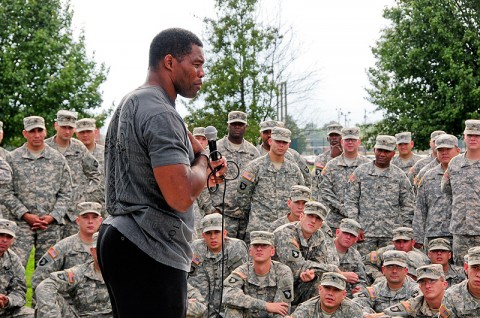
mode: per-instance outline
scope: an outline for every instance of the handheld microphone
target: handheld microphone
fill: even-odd
[[[216,161],[219,159],[218,154],[216,141],[217,139],[217,129],[213,126],[207,126],[205,129],[205,137],[207,138],[209,147],[210,155],[212,161]]]

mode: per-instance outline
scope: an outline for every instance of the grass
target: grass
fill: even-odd
[[[33,248],[30,255],[26,268],[26,279],[27,285],[26,302],[26,306],[31,307],[32,307],[32,298],[33,292],[31,284],[31,279],[33,274],[35,262],[34,259],[35,252],[35,248]]]

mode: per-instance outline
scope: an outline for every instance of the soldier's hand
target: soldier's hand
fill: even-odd
[[[0,308],[6,308],[9,302],[9,300],[7,296],[3,294],[0,294]]]
[[[47,223],[47,225],[54,223],[52,222],[54,222],[54,218],[50,215],[46,215],[39,218],[43,220]]]
[[[361,291],[362,289],[362,287],[361,286],[357,286],[353,288],[351,292],[352,295],[356,293]]]
[[[47,225],[45,221],[44,221],[38,216],[34,214],[27,212],[22,217],[23,220],[27,222],[30,226],[31,230],[36,231],[34,230],[42,229],[46,229],[47,227],[46,228]]]
[[[307,269],[307,270],[301,273],[300,274],[300,278],[302,281],[303,282],[307,282],[311,281],[315,278],[315,274],[314,270],[310,269]]]
[[[288,314],[288,308],[289,308],[288,304],[283,302],[279,303],[268,303],[267,301],[266,308],[267,312],[279,314],[279,315],[284,316]]]
[[[342,275],[346,277],[348,283],[357,283],[358,281],[358,275],[356,273],[352,272],[341,272]]]

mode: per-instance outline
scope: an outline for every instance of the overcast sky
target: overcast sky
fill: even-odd
[[[389,22],[382,18],[383,8],[394,5],[394,0],[339,0],[335,1],[313,0],[266,0],[270,3],[280,3],[282,17],[293,29],[301,48],[298,63],[317,68],[320,79],[319,85],[309,102],[288,109],[301,125],[313,120],[319,127],[332,120],[337,120],[339,108],[346,115],[350,125],[364,122],[365,110],[367,114],[367,123],[381,118],[381,113],[372,111],[376,108],[364,99],[368,96],[364,88],[369,86],[366,69],[374,65],[374,60],[370,49],[379,37],[380,31]],[[148,58],[148,48],[151,40],[161,30],[171,27],[180,27],[188,29],[201,36],[203,31],[202,17],[214,17],[213,1],[209,0],[194,1],[188,0],[179,0],[171,2],[138,0],[134,1],[90,0],[70,0],[74,11],[74,29],[84,28],[88,53],[98,62],[104,62],[110,69],[107,80],[102,86],[104,103],[103,107],[118,103],[124,95],[144,82],[146,77]],[[185,115],[186,109],[178,107],[180,114]],[[345,124],[345,116],[341,116],[341,123]]]

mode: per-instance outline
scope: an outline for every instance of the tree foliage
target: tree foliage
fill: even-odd
[[[443,130],[456,135],[462,134],[464,119],[479,118],[480,92],[479,56],[480,52],[480,3],[476,0],[397,0],[397,5],[384,10],[384,17],[391,21],[391,25],[383,30],[381,37],[372,50],[376,60],[376,65],[368,70],[369,78],[373,88],[369,89],[370,101],[385,113],[384,120],[368,129],[369,133],[388,133],[392,134],[402,131],[412,131],[417,147],[424,149],[428,148],[429,134],[435,130]]]
[[[4,123],[5,143],[16,147],[24,141],[21,132],[23,128],[23,117],[37,115],[45,118],[47,127],[51,132],[56,112],[60,109],[66,109],[78,112],[80,118],[92,117],[94,109],[101,105],[102,99],[99,87],[105,80],[108,71],[103,63],[99,65],[87,56],[83,33],[76,40],[71,28],[73,13],[68,2],[62,5],[62,0],[29,1],[25,0],[3,0],[0,9],[0,115]],[[101,125],[105,119],[106,111],[96,117]]]

